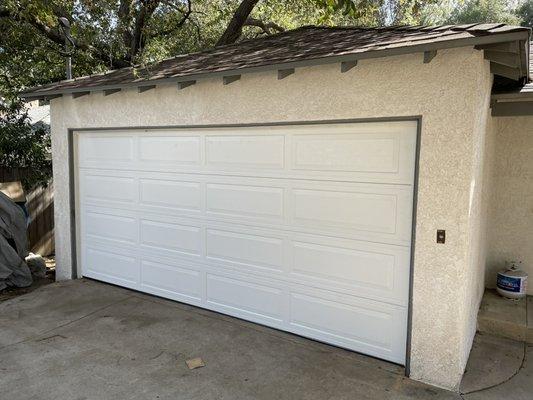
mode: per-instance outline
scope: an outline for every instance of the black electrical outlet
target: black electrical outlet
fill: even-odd
[[[445,230],[437,230],[437,237],[436,239],[437,243],[442,244],[446,243],[445,242],[446,234]]]

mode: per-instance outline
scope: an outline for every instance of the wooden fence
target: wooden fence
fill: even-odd
[[[27,202],[26,206],[30,215],[31,220],[28,229],[28,235],[30,251],[36,253],[46,256],[54,253],[54,218],[53,187],[53,183],[46,187],[39,187],[31,191],[26,193]],[[0,182],[18,181],[24,179],[28,174],[28,169],[24,168],[8,168],[0,166]]]

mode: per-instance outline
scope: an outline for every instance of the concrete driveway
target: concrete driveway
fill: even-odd
[[[88,280],[78,280],[53,284],[0,304],[0,397],[8,399],[77,399],[232,399],[396,399],[460,399],[461,395],[411,381],[403,376],[403,369],[392,364],[208,311]],[[203,368],[188,370],[185,360],[200,356],[207,364]]]

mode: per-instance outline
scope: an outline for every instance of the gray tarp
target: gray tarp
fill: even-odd
[[[26,223],[25,216],[21,208],[8,197],[4,194],[0,192],[0,291],[8,286],[25,287],[31,285],[32,281],[31,273],[24,259],[28,254],[27,244]]]

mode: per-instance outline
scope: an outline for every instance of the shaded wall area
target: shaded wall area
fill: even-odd
[[[26,197],[27,201],[26,206],[30,215],[30,224],[28,227],[29,251],[46,256],[54,253],[54,204],[53,183],[45,187],[38,187],[26,192]],[[18,181],[24,179],[29,173],[28,168],[9,168],[0,166],[0,182]]]
[[[516,260],[522,262],[522,269],[529,273],[530,279],[528,294],[533,296],[533,143],[533,116],[503,117],[495,118],[496,127],[494,161],[492,172],[492,187],[489,214],[489,240],[486,279],[486,287],[495,287],[497,271],[505,266],[506,261]]]

